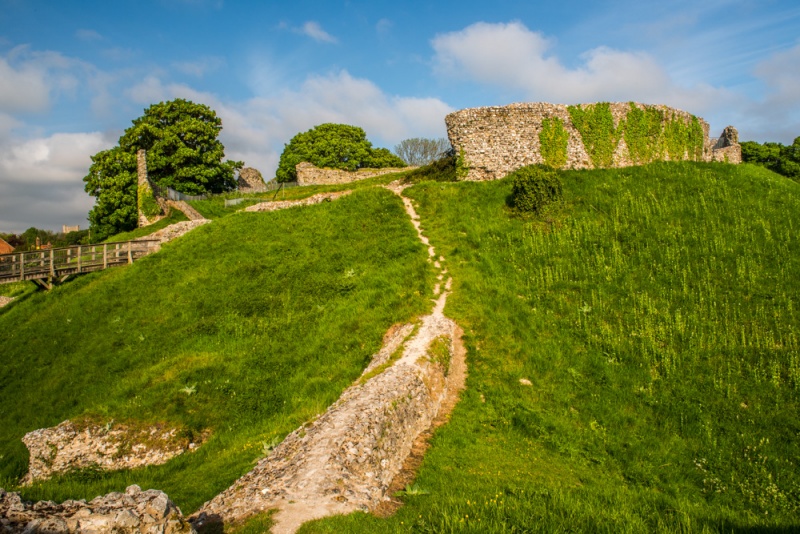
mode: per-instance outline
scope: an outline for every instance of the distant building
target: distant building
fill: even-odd
[[[81,230],[79,225],[71,226],[66,225],[62,225],[62,233],[65,234],[72,232],[76,232]]]
[[[0,254],[5,254],[12,253],[15,249],[0,237]]]

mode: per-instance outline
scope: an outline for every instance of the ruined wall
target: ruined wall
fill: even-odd
[[[356,171],[349,171],[337,169],[319,168],[308,162],[300,162],[296,167],[298,185],[302,186],[307,185],[321,185],[344,184],[392,173],[410,170],[417,168],[412,166],[401,168],[370,168],[360,169]]]
[[[28,433],[21,439],[30,451],[29,471],[22,481],[26,484],[50,478],[55,475],[77,470],[90,468],[106,470],[131,469],[148,465],[159,465],[182,453],[196,449],[208,435],[199,436],[196,442],[182,436],[180,430],[162,425],[135,427],[122,424],[105,425],[91,424],[76,424],[68,420],[54,427],[39,429]]]
[[[155,533],[168,534],[188,534],[197,532],[165,493],[155,490],[142,491],[139,486],[133,485],[126,488],[125,493],[114,492],[96,498],[88,502],[84,500],[69,500],[60,504],[50,501],[26,502],[16,493],[8,493],[0,487],[0,532],[7,533],[53,534],[58,533],[104,533],[127,534]]]
[[[140,149],[137,153],[137,196],[138,218],[138,227],[145,227],[156,222],[164,217],[168,210],[164,200],[155,197],[151,184],[148,177],[146,159],[146,150]]]
[[[266,185],[262,175],[257,169],[250,167],[244,167],[239,172],[239,176],[237,182],[238,191],[243,193],[260,192],[265,190]]]
[[[575,107],[590,111],[597,106],[607,105],[614,123],[609,135],[615,139],[609,164],[598,165],[592,159],[594,146],[585,142],[581,133],[574,123],[568,105],[541,103],[517,103],[512,105],[464,109],[450,114],[445,119],[449,139],[458,156],[459,164],[466,180],[489,180],[498,179],[523,166],[546,163],[540,138],[543,131],[543,123],[558,119],[566,139],[566,150],[556,167],[575,169],[602,167],[622,167],[662,160],[685,159],[741,163],[741,151],[734,127],[725,128],[728,133],[717,140],[709,139],[709,125],[705,121],[686,112],[665,106],[625,103],[595,104],[583,104]],[[633,105],[639,110],[652,112],[663,117],[662,123],[651,136],[655,152],[645,161],[632,155],[626,144],[624,128]],[[689,130],[694,124],[702,129],[702,144],[697,155],[690,150],[683,151],[682,157],[670,157],[665,140],[670,133],[670,123],[681,121]]]

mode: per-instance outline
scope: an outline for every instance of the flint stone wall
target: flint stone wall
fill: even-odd
[[[543,103],[517,103],[512,105],[463,109],[447,115],[445,121],[450,142],[457,154],[463,155],[463,162],[468,168],[467,180],[490,180],[499,179],[518,168],[528,165],[545,163],[541,153],[539,138],[543,120],[547,118],[560,118],[568,134],[567,161],[563,168],[576,169],[594,168],[579,132],[573,125],[567,105]],[[732,163],[741,163],[741,152],[735,128],[728,126],[720,139],[709,139],[709,124],[698,117],[704,133],[703,161],[726,161]],[[661,105],[636,104],[641,109],[655,108],[664,112],[665,120],[682,120],[689,124],[693,116],[685,111]],[[612,167],[622,167],[635,165],[628,153],[624,138],[622,135],[614,153]],[[630,102],[609,104],[615,127],[626,117],[630,107]],[[670,160],[665,152],[661,160]],[[721,143],[726,146],[716,146]]]
[[[324,185],[345,184],[387,174],[411,170],[417,167],[410,166],[401,168],[366,168],[355,171],[349,171],[337,169],[321,168],[307,162],[302,162],[296,165],[297,179],[298,185],[302,186],[307,185]]]
[[[238,190],[243,193],[254,192],[260,192],[265,190],[266,185],[262,175],[257,169],[249,167],[244,167],[239,172],[239,177],[237,181]]]
[[[90,468],[105,470],[131,469],[148,465],[159,465],[189,450],[194,450],[199,444],[178,436],[178,429],[161,426],[134,428],[120,424],[110,426],[90,425],[77,425],[68,420],[54,427],[39,429],[28,433],[21,439],[30,451],[29,470],[22,482],[26,484],[71,471]]]
[[[51,501],[23,502],[18,493],[8,493],[0,487],[0,533],[105,533],[128,534],[187,534],[196,532],[191,525],[165,493],[155,490],[142,491],[138,485],[128,486],[124,494],[116,492],[95,498],[91,502],[70,500],[60,504]]]

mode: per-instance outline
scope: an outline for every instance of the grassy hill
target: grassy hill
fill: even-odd
[[[416,201],[426,234],[447,260],[455,284],[445,312],[465,328],[470,374],[466,391],[449,424],[439,430],[403,509],[387,520],[359,514],[308,524],[302,532],[788,532],[800,528],[800,317],[797,310],[800,291],[800,185],[757,167],[699,164],[657,164],[633,169],[563,172],[565,201],[538,220],[515,219],[506,206],[511,183],[426,183],[406,191]]]
[[[416,202],[425,232],[446,260],[455,284],[445,312],[464,328],[469,370],[467,388],[449,423],[438,430],[415,483],[404,496],[405,506],[389,519],[357,514],[309,523],[302,532],[789,532],[800,528],[800,320],[797,309],[800,292],[800,184],[750,165],[666,163],[626,169],[563,172],[564,200],[539,218],[519,218],[506,207],[512,184],[424,182],[404,191]],[[129,268],[85,276],[49,294],[35,294],[1,312],[0,450],[5,487],[25,469],[24,432],[82,414],[119,419],[167,420],[194,430],[213,428],[213,439],[198,451],[157,468],[106,475],[79,474],[25,490],[27,498],[88,497],[132,483],[164,489],[188,512],[247,470],[268,443],[326,407],[358,374],[388,325],[426,311],[433,281],[422,250],[396,196],[363,186],[361,191],[330,204],[269,214],[234,214],[210,203],[205,209],[219,219]]]
[[[26,499],[89,498],[133,483],[165,490],[186,513],[192,511],[250,469],[268,445],[327,408],[361,372],[391,325],[427,311],[434,278],[425,254],[397,196],[383,189],[370,189],[315,207],[260,214],[236,214],[206,225],[131,266],[83,276],[48,293],[37,293],[0,311],[0,406],[0,486],[9,489],[27,468],[27,451],[19,440],[26,432],[80,416],[107,421],[169,422],[195,433],[211,428],[213,437],[200,450],[159,467],[111,474],[81,473],[24,489]]]

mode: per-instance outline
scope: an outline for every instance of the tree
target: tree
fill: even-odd
[[[433,139],[423,138],[410,138],[402,141],[395,146],[394,151],[399,157],[409,165],[420,166],[429,164],[445,156],[451,148],[449,141],[444,138]]]
[[[144,149],[147,153],[148,178],[157,186],[168,187],[187,194],[219,193],[235,188],[234,171],[243,166],[242,162],[224,160],[224,146],[217,138],[222,128],[221,120],[208,106],[181,99],[155,104],[146,109],[143,116],[136,119],[120,138],[118,146],[94,155],[89,173],[84,179],[86,192],[96,197],[96,202],[89,214],[93,238],[104,239],[117,233],[135,228],[138,222],[137,193],[137,150]]]
[[[761,165],[773,171],[800,182],[800,137],[796,137],[792,145],[785,146],[780,143],[768,142],[761,144],[751,141],[741,143],[742,151],[742,158],[744,162]]]
[[[352,171],[362,168],[404,167],[406,163],[384,148],[375,149],[367,138],[363,129],[355,126],[340,124],[326,123],[295,135],[285,147],[281,155],[276,175],[277,182],[285,182],[297,180],[296,165],[302,162],[308,162],[318,167],[341,169]]]
[[[137,196],[137,173],[136,156],[117,146],[109,150],[102,151],[92,157],[92,164],[85,179],[85,191],[96,198],[95,206],[89,212],[89,219],[93,237],[98,241],[120,232],[132,230],[137,227],[138,221]]]
[[[162,187],[170,187],[185,194],[198,195],[208,193],[221,193],[235,188],[234,171],[243,166],[243,162],[224,161],[224,147],[217,137],[222,129],[221,119],[208,106],[181,99],[155,104],[146,109],[143,116],[133,121],[133,126],[126,130],[119,142],[121,149],[133,154],[142,149],[146,150],[148,175],[151,181]]]

